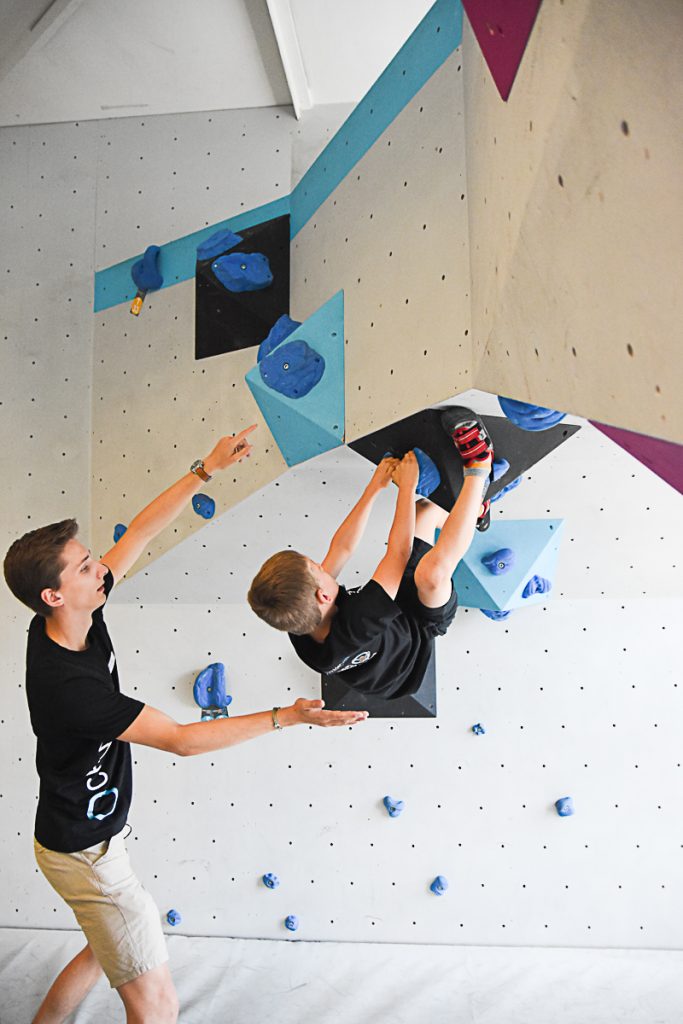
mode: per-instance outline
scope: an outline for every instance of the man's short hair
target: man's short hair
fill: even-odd
[[[252,610],[261,618],[275,628],[299,635],[310,633],[320,624],[322,613],[316,600],[317,583],[309,568],[309,561],[303,554],[286,549],[271,556],[263,565],[252,582],[247,598]]]
[[[16,598],[40,615],[48,619],[53,610],[41,599],[41,593],[45,588],[59,590],[61,573],[65,566],[64,547],[79,532],[76,519],[68,519],[28,532],[12,544],[4,558],[4,574],[7,585]]]

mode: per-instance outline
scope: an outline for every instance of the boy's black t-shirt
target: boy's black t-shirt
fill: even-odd
[[[297,654],[311,668],[329,678],[338,679],[348,686],[362,693],[394,698],[414,693],[420,688],[432,652],[434,641],[415,619],[405,612],[374,579],[362,587],[348,591],[340,585],[336,601],[337,609],[328,636],[322,644],[307,636],[289,635]]]
[[[37,739],[36,765],[40,779],[40,791],[34,833],[39,843],[49,849],[62,852],[75,852],[110,838],[124,827],[132,796],[132,778],[130,745],[116,739],[138,716],[145,704],[120,693],[116,660],[101,607],[94,612],[85,651],[72,651],[53,642],[45,632],[45,618],[35,615],[29,626],[27,650],[26,689],[32,726]],[[105,594],[109,595],[114,582],[110,570],[104,578]]]

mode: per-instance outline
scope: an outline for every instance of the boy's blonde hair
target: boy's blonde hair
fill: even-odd
[[[319,624],[323,615],[316,600],[317,583],[309,568],[309,560],[303,555],[290,549],[272,555],[263,565],[252,582],[247,599],[253,611],[261,618],[274,628],[298,635],[310,634]]]

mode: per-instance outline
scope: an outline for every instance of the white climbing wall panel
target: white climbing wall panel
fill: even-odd
[[[677,909],[683,889],[679,837],[681,689],[675,664],[676,626],[681,610],[675,583],[681,552],[673,525],[681,497],[588,425],[580,432],[529,474],[523,485],[494,506],[497,517],[563,516],[568,524],[552,602],[497,624],[462,608],[448,636],[437,643],[438,717],[435,721],[369,721],[351,731],[296,729],[213,755],[184,760],[156,751],[137,748],[131,846],[134,863],[162,909],[179,908],[185,934],[287,937],[281,921],[291,912],[300,916],[299,939],[526,945],[676,947],[682,944]],[[370,475],[370,465],[346,448],[301,466],[273,482],[118,588],[108,610],[125,690],[185,721],[199,717],[190,690],[195,673],[211,660],[225,661],[235,715],[318,694],[318,678],[295,659],[286,638],[258,621],[242,600],[252,575],[267,555],[288,543],[320,558],[331,533]],[[47,908],[56,925],[69,926],[69,917],[19,852],[26,835],[17,838],[11,873],[23,923],[39,925]],[[362,547],[342,579],[352,585],[368,577],[381,556],[390,514],[389,493],[376,510]],[[385,793],[406,800],[404,815],[391,821],[380,804]],[[559,819],[553,801],[569,794],[575,801],[576,816]],[[452,883],[445,898],[433,897],[427,886],[438,872]],[[497,412],[492,397],[470,393],[463,397],[484,412]],[[259,882],[265,871],[278,873],[283,884],[272,893]],[[482,738],[469,731],[478,720],[488,729]]]
[[[114,523],[129,523],[133,510],[141,507],[187,470],[194,459],[205,456],[221,434],[233,433],[261,417],[243,377],[256,361],[253,348],[195,362],[195,284],[192,278],[148,296],[139,319],[131,316],[126,302],[94,314],[93,371],[93,544],[102,551],[110,546]],[[97,269],[122,261],[153,244],[161,244],[289,195],[290,187],[291,147],[290,133],[295,123],[292,112],[282,107],[101,122],[96,239]],[[283,472],[285,465],[275,444],[263,444],[253,460],[254,475],[239,497]],[[149,548],[152,558],[198,528],[199,521],[190,509]],[[213,494],[220,510],[234,481],[221,480]],[[259,432],[270,438],[266,425]]]

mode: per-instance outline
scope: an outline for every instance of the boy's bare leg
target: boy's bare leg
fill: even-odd
[[[426,607],[439,608],[449,600],[452,590],[451,577],[461,559],[471,544],[478,516],[481,512],[485,477],[467,476],[453,508],[446,518],[435,546],[422,557],[415,571],[415,582],[420,600]],[[472,463],[474,467],[490,468],[491,457],[485,461]]]
[[[125,1006],[127,1024],[176,1024],[179,1010],[178,999],[167,962],[157,967],[151,969],[133,980],[122,985],[117,990]]]
[[[62,1024],[76,1009],[98,981],[103,972],[89,945],[87,945],[67,965],[58,976],[50,988],[33,1020],[33,1024]]]
[[[447,512],[427,498],[419,498],[416,504],[415,536],[424,540],[432,546],[434,543],[435,529],[441,530],[448,517]]]

